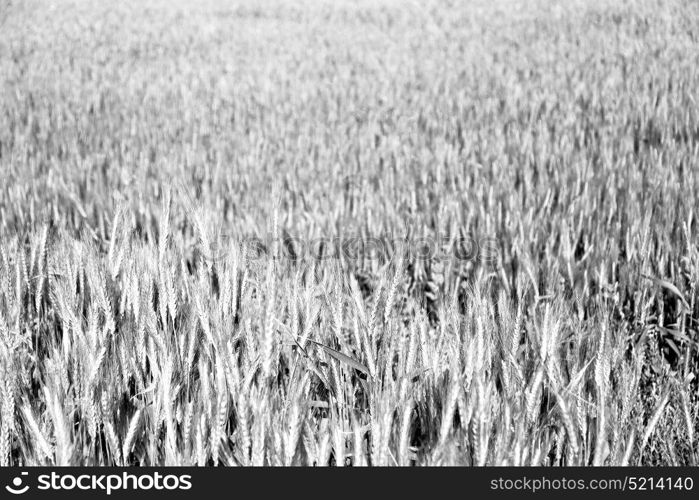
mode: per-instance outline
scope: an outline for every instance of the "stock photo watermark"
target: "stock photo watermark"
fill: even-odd
[[[254,260],[322,261],[340,260],[346,262],[359,262],[374,261],[385,262],[400,259],[412,262],[419,261],[452,260],[456,262],[486,265],[493,265],[498,261],[499,255],[498,239],[491,237],[480,237],[470,236],[457,238],[441,237],[425,237],[413,238],[384,236],[378,237],[349,236],[302,238],[287,234],[279,236],[238,236],[230,234],[222,234],[207,257],[214,261],[219,261],[228,257],[231,248],[242,249],[247,259]]]

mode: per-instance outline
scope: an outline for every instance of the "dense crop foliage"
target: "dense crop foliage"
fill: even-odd
[[[0,2],[0,464],[398,465],[421,464],[593,465],[698,463],[699,209],[699,5],[691,1],[583,2],[446,1],[432,2],[117,2]]]

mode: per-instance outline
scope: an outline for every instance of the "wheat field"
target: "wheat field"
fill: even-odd
[[[688,0],[588,1],[275,1],[133,2],[2,0],[0,12],[0,465],[276,465],[699,465],[699,303],[699,241],[697,220],[699,176],[699,4]]]

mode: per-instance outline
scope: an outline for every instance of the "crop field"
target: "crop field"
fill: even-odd
[[[413,465],[699,465],[699,3],[687,0],[589,1],[201,1],[0,1],[0,465],[384,466]]]

